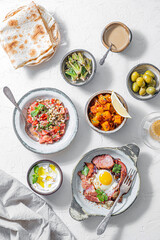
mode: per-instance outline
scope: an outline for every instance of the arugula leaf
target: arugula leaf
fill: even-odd
[[[98,193],[97,194],[101,195],[102,193],[103,192],[99,189],[94,190]]]
[[[112,171],[112,172],[116,173],[120,173],[121,171],[121,165],[117,164],[114,164]]]
[[[33,184],[37,182],[38,178],[38,175],[37,174],[33,174],[32,177],[32,182]]]
[[[34,173],[37,174],[38,174],[39,166],[37,164],[34,168]]]
[[[107,201],[108,200],[108,196],[104,193],[103,192],[104,200]]]
[[[80,172],[84,175],[87,176],[89,171],[89,168],[85,165],[83,170]]]
[[[103,202],[108,200],[108,197],[103,190],[99,189],[94,190],[97,192],[97,197],[99,200],[99,201]]]
[[[97,197],[102,203],[104,200],[104,196],[102,195],[97,195]]]

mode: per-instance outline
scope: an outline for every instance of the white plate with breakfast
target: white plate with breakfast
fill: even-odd
[[[72,190],[73,198],[70,209],[70,213],[72,217],[76,220],[80,221],[86,219],[90,216],[106,216],[117,197],[119,193],[119,189],[125,177],[127,172],[129,172],[130,168],[137,169],[137,166],[136,166],[139,153],[139,149],[137,145],[131,144],[122,147],[112,148],[101,148],[95,149],[91,151],[84,155],[75,168],[73,173],[72,182]],[[121,213],[131,206],[131,205],[135,200],[138,195],[140,187],[140,180],[138,172],[131,188],[127,194],[125,194],[121,200],[116,206],[112,215],[116,215]]]

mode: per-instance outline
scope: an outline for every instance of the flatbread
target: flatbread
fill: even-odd
[[[54,18],[46,9],[39,5],[37,5],[37,9],[38,8],[44,23],[50,36],[51,41],[53,46],[53,52],[51,54],[44,57],[39,61],[41,62],[32,63],[34,62],[26,64],[29,66],[32,66],[37,65],[43,62],[45,62],[51,59],[53,56],[55,54],[60,42],[60,34],[58,25],[55,19]]]
[[[7,53],[14,67],[17,68],[21,67],[25,65],[36,65],[44,61],[46,61],[53,56],[55,52],[60,40],[60,36],[57,24],[53,17],[42,7],[37,5],[33,2],[28,5],[29,6],[24,6],[8,14],[5,18],[0,28],[1,42],[4,49]]]

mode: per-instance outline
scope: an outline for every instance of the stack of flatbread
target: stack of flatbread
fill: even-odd
[[[2,45],[4,49],[8,55],[12,64],[16,69],[25,65],[36,65],[45,61],[49,60],[54,54],[60,41],[60,35],[59,31],[58,26],[54,18],[42,7],[37,5],[33,1],[29,5],[21,7],[16,10],[9,13],[5,18],[0,27],[0,40]]]

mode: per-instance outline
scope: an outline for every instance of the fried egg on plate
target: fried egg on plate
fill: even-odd
[[[104,191],[107,195],[111,195],[114,190],[118,185],[118,183],[114,178],[110,171],[106,170],[98,170],[93,181],[93,183],[96,189],[100,189]]]

